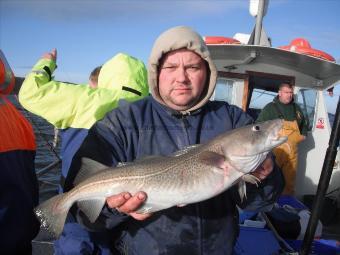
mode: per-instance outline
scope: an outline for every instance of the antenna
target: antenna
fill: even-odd
[[[268,7],[269,0],[250,0],[249,9],[250,14],[254,17],[256,17],[255,35],[254,44],[255,45],[259,45],[260,43],[261,34],[262,28],[262,22],[263,18],[266,14]]]

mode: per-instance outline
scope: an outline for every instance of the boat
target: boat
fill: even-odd
[[[334,124],[332,129],[326,105],[324,92],[340,83],[340,65],[334,61],[334,58],[327,53],[312,47],[312,43],[305,38],[287,38],[287,45],[272,48],[271,42],[267,36],[263,27],[256,25],[252,33],[248,35],[237,34],[233,36],[228,35],[206,36],[205,39],[212,57],[218,70],[217,86],[211,100],[222,100],[238,106],[255,118],[261,110],[265,103],[270,102],[277,93],[279,84],[284,81],[294,85],[294,94],[295,100],[301,107],[309,121],[309,130],[307,138],[299,146],[299,162],[297,174],[296,195],[292,201],[303,201],[306,196],[317,196],[318,191],[324,189],[322,196],[339,189],[340,183],[340,155],[338,146],[336,155],[331,164],[331,168],[328,172],[329,178],[324,181],[320,180],[322,173],[326,171],[324,167],[331,136],[340,117],[335,116]],[[51,241],[46,242],[45,237],[39,237],[34,241],[36,248],[35,254],[51,254]],[[259,240],[259,228],[249,228],[250,232],[248,240]],[[340,226],[339,222],[331,226],[337,232],[333,237],[340,241]],[[279,236],[274,235],[274,239],[267,243],[273,243],[278,240]],[[339,144],[339,135],[332,138],[338,141],[334,142]],[[21,78],[15,88],[18,88],[23,79]],[[262,105],[258,104],[260,98],[264,99]],[[325,183],[321,189],[319,183]],[[317,219],[321,212],[316,212]],[[318,209],[316,202],[314,208]],[[41,252],[39,247],[44,247]]]
[[[246,42],[235,43],[227,37],[215,37],[212,43],[207,44],[218,70],[218,79],[216,88],[211,100],[222,100],[241,107],[255,118],[262,109],[256,103],[260,96],[266,97],[267,102],[271,101],[276,94],[279,84],[283,81],[288,81],[294,84],[295,101],[300,105],[309,120],[310,128],[307,138],[299,147],[299,162],[296,191],[296,198],[299,202],[304,200],[304,196],[316,194],[332,129],[328,116],[328,112],[325,103],[325,91],[340,82],[340,65],[333,61],[303,53],[264,45],[253,45]],[[272,234],[273,230],[268,230],[264,228],[241,226],[241,234],[243,238],[237,245],[244,248],[247,244],[254,250],[261,242],[260,246],[275,249],[282,249],[282,244],[278,245],[280,237]],[[52,254],[52,242],[46,234],[42,233],[34,241],[36,254]],[[338,189],[340,184],[340,175],[339,152],[337,154],[327,193]],[[323,236],[340,241],[340,218],[337,223],[324,228]],[[242,245],[243,241],[247,242],[255,239],[255,243],[247,243]],[[313,244],[314,249],[324,244]],[[247,253],[245,249],[245,254],[257,254],[255,253]]]
[[[295,193],[295,198],[303,202],[305,197],[316,195],[332,130],[326,105],[324,91],[336,85],[340,80],[340,65],[332,61],[300,52],[260,45],[245,44],[209,44],[208,48],[218,69],[218,77],[217,86],[212,99],[225,101],[238,106],[251,115],[255,119],[265,104],[259,105],[258,101],[261,96],[264,102],[269,103],[277,95],[279,84],[283,82],[289,82],[294,85],[294,98],[308,118],[309,122],[309,130],[306,140],[299,144],[298,165]],[[340,189],[340,153],[337,153],[326,194]],[[340,232],[336,230],[337,234],[334,238],[340,239]],[[254,235],[259,234],[254,231]]]
[[[323,92],[333,86],[340,81],[340,65],[333,62],[301,53],[266,46],[242,44],[212,44],[208,47],[218,69],[218,80],[216,89],[212,99],[225,101],[238,106],[256,118],[262,107],[256,104],[259,97],[264,95],[266,102],[270,102],[277,93],[279,84],[283,82],[289,82],[294,85],[294,94],[295,100],[300,106],[309,121],[309,131],[306,139],[299,148],[299,165],[296,190],[296,195],[301,198],[305,194],[315,194],[331,132],[331,128],[325,103],[325,97]],[[329,191],[336,188],[340,181],[339,154],[334,165]]]
[[[289,199],[297,203],[309,202],[311,213],[310,219],[314,220],[309,222],[302,248],[302,254],[307,254],[313,241],[318,219],[322,218],[320,206],[323,204],[326,208],[326,195],[337,192],[339,193],[338,204],[340,199],[340,171],[339,134],[338,127],[339,123],[338,111],[336,114],[332,129],[327,108],[325,102],[325,91],[330,90],[340,82],[340,66],[331,55],[318,49],[313,48],[308,40],[304,38],[287,38],[287,46],[272,47],[271,41],[267,36],[261,22],[257,21],[255,28],[251,34],[237,34],[232,37],[242,43],[235,43],[231,40],[218,40],[230,35],[208,36],[203,38],[216,38],[216,41],[206,40],[211,55],[217,67],[218,73],[217,85],[211,100],[221,100],[238,106],[251,115],[255,119],[266,104],[272,101],[277,94],[279,85],[283,82],[288,82],[294,86],[294,100],[301,108],[309,123],[308,134],[305,141],[299,144],[298,166],[295,189],[295,195]],[[340,242],[340,218],[335,205],[331,208],[335,213],[336,222],[329,229],[333,230],[333,238]],[[261,12],[261,4],[269,1],[251,1],[257,3]],[[340,253],[340,246],[338,242],[336,252]],[[258,238],[258,232],[249,237]],[[257,18],[263,18],[262,14],[258,14]],[[326,209],[323,213],[327,217]],[[256,28],[260,23],[260,28]]]

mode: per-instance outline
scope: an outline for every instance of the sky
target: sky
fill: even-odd
[[[124,52],[140,59],[146,64],[154,41],[161,33],[169,28],[179,25],[185,25],[191,27],[203,36],[222,36],[231,37],[236,33],[251,33],[256,19],[249,14],[249,0],[110,0],[0,0],[0,46],[13,70],[16,76],[25,76],[42,55],[54,48],[58,49],[57,69],[54,76],[58,80],[80,83],[86,83],[90,72],[97,66],[103,63],[119,52]],[[340,0],[270,0],[267,13],[262,23],[267,34],[272,40],[272,47],[288,45],[291,40],[298,37],[303,37],[311,43],[312,47],[326,52],[331,55],[340,63]],[[337,86],[333,98],[327,96],[327,106],[334,112],[340,93],[340,86]]]

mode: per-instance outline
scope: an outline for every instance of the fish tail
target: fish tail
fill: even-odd
[[[33,210],[41,223],[41,226],[45,228],[57,239],[61,233],[63,229],[66,218],[71,205],[67,206],[61,201],[67,193],[63,193],[65,194],[60,194],[49,199],[38,206]]]

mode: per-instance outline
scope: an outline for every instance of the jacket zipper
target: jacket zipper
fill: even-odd
[[[201,217],[201,212],[199,204],[197,204],[195,205],[196,211],[197,220],[198,236],[198,248],[199,254],[203,254],[202,235],[202,221],[200,215]],[[186,141],[186,146],[189,146],[190,144],[190,140],[189,135],[188,128],[190,128],[190,125],[185,115],[181,117],[183,129],[185,133]]]
[[[185,139],[186,139],[184,148],[185,147],[186,147],[190,145],[190,141],[189,136],[188,129],[190,126],[188,120],[187,121],[186,116],[182,116],[181,118],[181,122],[185,135]]]

